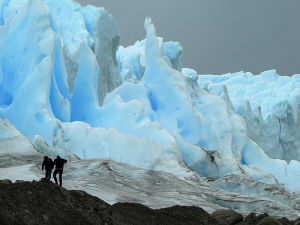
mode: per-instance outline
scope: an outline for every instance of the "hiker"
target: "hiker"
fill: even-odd
[[[56,167],[53,174],[54,179],[56,184],[58,185],[57,179],[56,176],[58,172],[59,174],[59,185],[62,186],[62,177],[64,164],[67,163],[67,160],[63,159],[59,156],[56,156],[58,157],[54,160],[54,164]]]
[[[45,167],[45,178],[48,184],[49,182],[50,184],[51,177],[51,173],[54,166],[53,163],[52,159],[47,156],[44,156],[44,160],[42,166],[42,171],[43,171]]]

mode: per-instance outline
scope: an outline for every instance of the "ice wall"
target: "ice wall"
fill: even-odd
[[[255,167],[262,171],[273,174],[280,183],[284,183],[290,188],[295,189],[299,184],[293,180],[293,174],[286,171],[292,171],[293,166],[281,160],[270,159],[258,145],[247,136],[247,126],[243,119],[235,113],[227,92],[226,87],[219,87],[221,97],[207,93],[206,91],[199,89],[197,81],[198,78],[194,71],[185,69],[188,74],[184,75],[171,67],[159,46],[160,40],[156,38],[154,28],[150,21],[146,20],[145,25],[147,32],[147,37],[145,45],[145,59],[146,69],[141,82],[126,82],[109,94],[104,101],[104,105],[109,104],[116,98],[120,96],[127,103],[137,100],[141,102],[144,106],[146,115],[154,122],[158,122],[175,137],[178,146],[188,166],[203,175],[210,176],[214,176],[211,170],[206,170],[210,165],[200,163],[209,159],[197,146],[208,149],[212,152],[215,150],[224,155],[212,154],[210,156],[213,165],[221,166],[226,172],[227,168],[223,162],[231,162],[232,170],[228,173],[249,173],[258,180],[263,177],[262,173],[250,168]],[[295,161],[295,170],[300,170],[299,163]],[[218,164],[218,158],[221,159]]]
[[[119,35],[113,19],[105,9],[90,6],[84,7],[70,0],[57,1],[39,0],[8,0],[1,3],[0,47],[1,51],[0,56],[1,63],[0,68],[0,115],[12,121],[18,129],[32,139],[38,134],[44,137],[47,142],[52,142],[52,132],[56,125],[56,119],[65,122],[71,121],[71,102],[77,71],[85,71],[86,65],[78,66],[80,46],[88,46],[92,53],[91,57],[95,59],[98,69],[96,76],[98,81],[97,88],[97,102],[101,104],[105,95],[120,84],[118,64],[114,54],[118,46]]]
[[[9,1],[7,6],[3,9],[2,16],[4,23],[0,28],[0,64],[1,107],[0,112],[1,116],[10,120],[21,132],[25,133],[28,137],[33,138],[36,133],[46,137],[51,137],[53,128],[55,127],[54,115],[52,109],[59,101],[61,108],[66,108],[65,114],[68,113],[67,101],[65,102],[55,80],[55,76],[60,77],[64,75],[59,68],[55,73],[54,67],[55,35],[51,29],[50,23],[48,19],[46,9],[41,1]],[[52,97],[52,102],[50,99],[50,94]]]
[[[82,7],[77,3],[70,0],[57,1],[49,0],[43,0],[44,4],[47,9],[48,16],[51,23],[51,27],[55,33],[57,33],[63,45],[63,54],[65,67],[68,75],[68,81],[70,94],[72,93],[76,76],[78,70],[79,50],[81,45],[88,45],[94,53],[100,68],[99,71],[98,93],[99,103],[101,105],[106,94],[121,84],[121,80],[119,74],[119,66],[116,57],[116,51],[119,46],[119,42],[120,38],[118,30],[113,18],[104,8],[97,8],[90,5]]]
[[[219,178],[231,174],[252,176],[256,180],[268,183],[284,183],[292,190],[300,190],[300,180],[294,178],[300,171],[300,165],[298,161],[287,162],[279,159],[273,159],[268,156],[260,138],[270,138],[279,134],[281,144],[288,136],[284,124],[290,124],[293,117],[296,122],[297,114],[285,114],[285,104],[270,104],[267,109],[261,107],[261,118],[275,110],[280,116],[280,126],[266,136],[256,133],[250,122],[255,119],[255,109],[253,115],[241,110],[232,98],[232,93],[227,86],[210,83],[203,87],[204,81],[199,81],[195,71],[182,68],[182,48],[178,43],[172,42],[163,43],[162,38],[157,38],[155,29],[150,19],[145,20],[146,39],[127,48],[121,47],[118,51],[119,35],[112,18],[103,8],[98,9],[91,6],[83,7],[69,0],[8,0],[1,4],[0,49],[0,116],[8,119],[23,133],[32,140],[38,134],[50,145],[56,148],[69,150],[81,158],[109,157],[115,160],[143,168],[167,171],[182,177],[189,176],[191,169],[204,176]],[[274,92],[261,92],[261,102],[267,101]],[[296,96],[294,103],[290,105],[294,113],[298,103]],[[265,84],[256,83],[256,89],[264,90]],[[258,124],[261,133],[267,128]],[[119,68],[124,82],[120,83]],[[265,79],[276,79],[267,74]],[[38,141],[42,148],[46,148],[42,142]],[[252,119],[246,119],[248,114]],[[297,87],[292,85],[291,90]],[[237,98],[236,102],[242,104]]]
[[[143,76],[140,82],[130,80],[109,94],[103,104],[107,104],[118,95],[126,102],[138,100],[143,104],[147,115],[152,121],[157,121],[175,137],[177,137],[177,143],[186,163],[193,169],[206,176],[213,176],[212,170],[206,173],[204,168],[207,168],[207,163],[201,168],[201,160],[196,160],[205,158],[200,151],[190,151],[198,146],[212,151],[217,150],[223,154],[220,158],[227,162],[237,162],[238,166],[229,173],[236,173],[245,172],[250,174],[258,180],[263,177],[262,171],[274,175],[278,182],[284,183],[294,191],[299,187],[299,183],[295,181],[292,174],[300,169],[300,165],[298,161],[293,161],[289,164],[282,160],[269,158],[265,153],[263,148],[255,143],[249,135],[249,121],[244,119],[235,113],[236,108],[229,95],[226,86],[222,85],[218,85],[211,92],[213,95],[207,93],[203,87],[199,89],[198,84],[202,85],[201,81],[197,81],[198,79],[196,72],[190,69],[183,69],[183,74],[171,68],[171,66],[161,48],[161,39],[156,38],[154,29],[150,23],[146,21],[147,38],[145,44],[145,62],[146,68]],[[118,53],[121,60],[123,56],[131,66],[139,65],[140,57],[131,57],[127,58],[133,50],[131,45],[125,52],[122,48]],[[180,145],[182,140],[193,145],[187,147]],[[251,168],[258,168],[259,172]],[[141,44],[137,42],[138,47]],[[264,126],[259,128],[263,130]],[[252,128],[254,132],[256,128]],[[213,154],[211,158],[214,159]],[[215,162],[219,160],[216,158]]]
[[[211,75],[200,75],[198,81],[200,88],[207,90],[211,93],[221,95],[220,89],[226,87],[230,100],[235,111],[245,119],[247,126],[247,133],[251,139],[255,141],[271,158],[283,159],[289,161],[293,159],[300,160],[300,123],[299,119],[300,107],[300,75],[295,75],[291,77],[281,76],[274,70],[264,72],[259,75],[254,75],[242,72],[231,74],[217,76]]]

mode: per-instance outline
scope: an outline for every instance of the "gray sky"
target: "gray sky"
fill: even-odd
[[[155,24],[158,36],[163,36],[165,41],[178,41],[184,46],[184,67],[189,67],[197,70],[199,74],[220,74],[239,71],[249,71],[256,74],[269,69],[276,69],[282,75],[300,74],[300,0],[295,0],[76,0],[84,5],[89,4],[105,7],[114,17],[119,28],[122,45],[131,45],[137,40],[145,39],[145,33],[143,25],[146,16],[150,16]]]

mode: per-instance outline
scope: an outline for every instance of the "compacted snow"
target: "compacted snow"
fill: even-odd
[[[54,156],[58,154],[72,162],[66,180],[69,188],[86,175],[93,174],[86,181],[80,183],[79,187],[87,190],[99,196],[98,188],[104,190],[99,181],[100,175],[91,171],[105,163],[116,165],[120,170],[143,171],[138,175],[133,172],[132,179],[141,180],[139,191],[146,193],[145,180],[149,179],[145,174],[153,173],[168,174],[171,180],[178,179],[178,183],[189,180],[191,189],[197,189],[197,198],[192,197],[184,203],[183,196],[192,195],[190,191],[181,195],[180,200],[169,203],[190,204],[200,197],[213,204],[242,210],[256,210],[262,212],[269,212],[266,205],[272,204],[271,213],[281,210],[295,214],[296,197],[288,191],[300,191],[300,142],[299,115],[300,76],[284,77],[268,70],[257,76],[243,72],[221,75],[199,75],[192,69],[182,67],[183,48],[178,42],[165,42],[156,35],[155,28],[150,18],[145,19],[146,38],[128,47],[119,46],[120,36],[112,16],[104,9],[91,6],[83,7],[71,0],[6,0],[0,2],[0,116],[11,121],[1,122],[0,154],[7,159],[15,155],[15,163],[7,165],[1,164],[0,177],[19,177],[15,171],[24,171],[24,179],[34,179],[36,175],[29,175],[29,171],[38,172],[34,162],[42,156],[33,149],[31,141],[40,152]],[[231,192],[246,202],[247,207],[224,199]],[[283,193],[277,198],[268,192],[268,187]],[[213,195],[212,186],[218,189],[223,197],[208,197]],[[107,201],[117,201],[116,192],[112,192]],[[210,187],[199,190],[195,187],[203,182]],[[7,155],[7,145],[18,146]],[[149,200],[146,204],[155,207],[160,207]],[[162,206],[168,206],[166,199],[161,201]],[[161,185],[159,191],[170,187]],[[215,178],[207,182],[203,177]],[[23,147],[19,147],[18,143],[27,143]],[[111,159],[103,162],[98,158]],[[257,196],[264,199],[257,202]],[[249,195],[244,198],[236,195]],[[11,123],[20,131],[13,129]],[[198,193],[206,193],[204,197]]]

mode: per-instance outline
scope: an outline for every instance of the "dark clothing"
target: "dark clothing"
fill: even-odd
[[[59,185],[62,186],[62,177],[64,164],[67,163],[67,160],[63,159],[58,156],[57,157],[54,161],[54,165],[56,166],[53,174],[54,179],[56,184],[58,184],[56,176],[58,172],[59,174]]]
[[[54,167],[53,162],[51,158],[45,157],[42,165],[42,169],[43,171],[45,167],[45,178],[48,183],[50,183],[51,178],[51,174],[53,167]]]
[[[63,159],[59,157],[57,157],[54,161],[54,163],[53,163],[56,167],[56,169],[63,169],[65,163],[67,163],[67,160]]]
[[[53,174],[54,179],[56,184],[58,184],[56,176],[58,172],[59,174],[59,185],[62,186],[62,177],[63,169],[55,169],[54,173]]]
[[[45,174],[45,178],[48,184],[49,182],[50,184],[51,177],[52,169],[48,169],[50,170],[46,170]]]
[[[53,163],[52,159],[50,158],[45,158],[42,165],[42,170],[44,170],[44,168],[47,170],[51,169],[52,170],[54,166]]]

